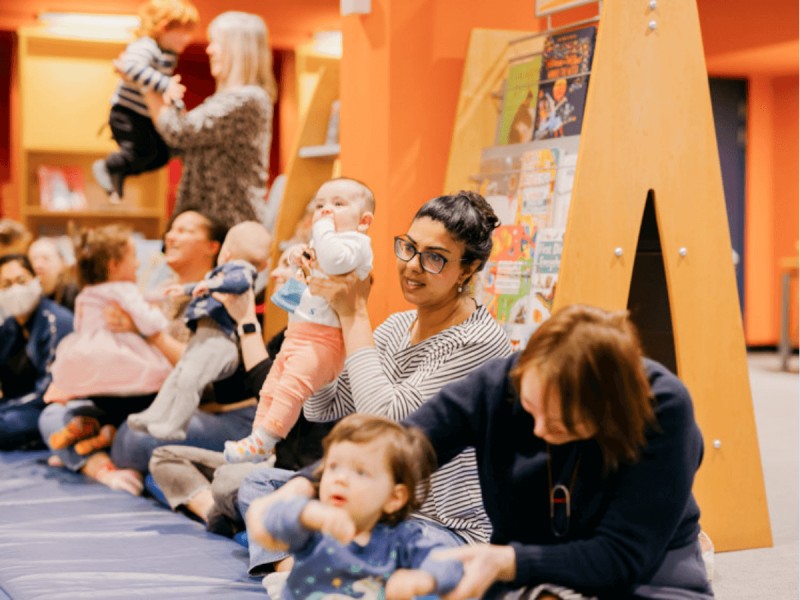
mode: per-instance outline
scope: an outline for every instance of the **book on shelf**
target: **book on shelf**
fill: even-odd
[[[497,145],[513,144],[526,142],[531,140],[535,121],[536,100],[538,92],[538,83],[541,66],[541,56],[537,55],[528,60],[514,62],[509,65],[507,78],[504,87],[502,105],[496,141]]]
[[[538,140],[580,134],[584,109],[589,82],[597,29],[594,25],[576,30],[552,34],[547,37],[542,55],[533,139]]]
[[[40,165],[37,169],[37,173],[40,195],[40,203],[42,207],[49,210],[60,211],[84,209],[89,206],[86,198],[83,172],[80,166],[58,166]]]

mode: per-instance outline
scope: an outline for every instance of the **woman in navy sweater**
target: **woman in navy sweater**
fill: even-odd
[[[714,597],[704,571],[698,539],[700,511],[690,491],[704,448],[688,393],[679,379],[658,363],[642,358],[638,337],[626,315],[584,306],[572,306],[558,312],[538,329],[522,354],[490,361],[465,378],[444,388],[404,421],[422,429],[431,440],[441,466],[469,446],[476,447],[483,500],[493,527],[491,542],[447,551],[464,562],[465,576],[447,600],[478,597],[539,598],[666,598],[705,599]]]

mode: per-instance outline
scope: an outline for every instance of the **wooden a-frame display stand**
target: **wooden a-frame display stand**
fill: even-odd
[[[553,309],[580,302],[612,309],[638,309],[637,323],[643,331],[643,343],[649,351],[647,324],[665,320],[671,362],[691,393],[707,451],[693,487],[702,511],[701,522],[719,551],[768,546],[772,543],[746,360],[746,350],[737,293],[698,14],[694,0],[671,0],[650,6],[647,2],[603,2],[586,105],[567,227]],[[493,143],[491,135],[479,141],[458,137],[481,119],[482,87],[495,75],[497,60],[508,50],[497,45],[493,56],[484,48],[502,33],[476,30],[471,38],[446,183],[446,192],[465,187],[469,173],[477,173],[480,149]],[[656,283],[643,306],[630,305],[635,288],[639,296],[653,274],[641,266],[656,264]],[[645,263],[645,254],[652,253],[654,240],[659,260]],[[646,240],[642,221],[655,239]],[[481,59],[471,66],[470,58],[480,54]]]

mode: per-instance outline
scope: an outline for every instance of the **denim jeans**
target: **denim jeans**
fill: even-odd
[[[201,410],[196,410],[188,425],[186,439],[180,442],[157,439],[146,433],[134,431],[128,428],[127,424],[123,424],[118,431],[111,449],[111,459],[118,468],[130,468],[146,473],[151,455],[155,448],[166,445],[182,445],[193,446],[221,452],[224,447],[224,442],[230,440],[238,440],[250,434],[256,409],[255,405],[222,413],[208,413]]]
[[[0,450],[30,449],[43,446],[38,426],[39,417],[44,407],[43,401],[39,399],[25,402],[21,399],[11,399],[4,401],[0,401]]]

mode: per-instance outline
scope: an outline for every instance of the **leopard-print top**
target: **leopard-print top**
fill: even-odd
[[[267,93],[260,87],[251,85],[218,92],[206,99],[201,105],[186,113],[171,108],[161,112],[156,126],[167,144],[181,155],[183,165],[174,212],[178,213],[189,207],[196,207],[229,226],[245,220],[257,220],[265,200],[269,155],[272,133],[273,105]]]

